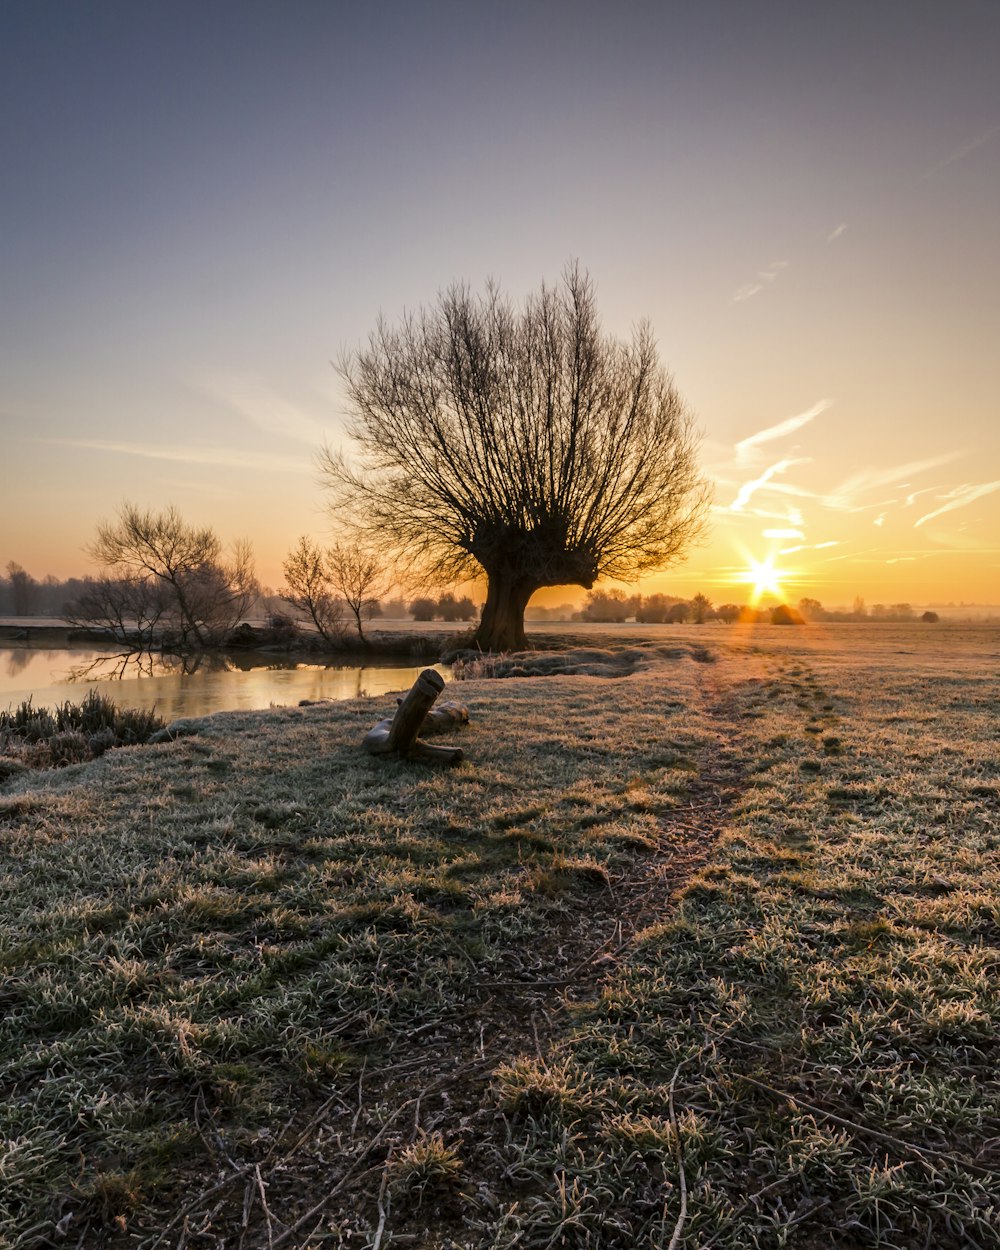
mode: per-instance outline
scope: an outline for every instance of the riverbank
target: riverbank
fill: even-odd
[[[61,1238],[90,1247],[161,1246],[244,1233],[244,1246],[456,1244],[465,1247],[668,1244],[675,1230],[688,1245],[928,1245],[997,1244],[1000,908],[997,631],[727,630],[672,631],[624,676],[553,675],[456,684],[473,722],[457,734],[467,760],[443,772],[364,756],[359,741],[392,699],[213,716],[199,735],[161,746],[118,749],[94,763],[12,781],[0,789],[5,1013],[0,1026],[5,1151],[0,1233],[26,1250]],[[631,632],[607,649],[634,650]]]
[[[295,654],[317,659],[333,659],[363,651],[371,654],[435,659],[464,632],[468,632],[468,626],[422,630],[412,627],[412,622],[401,622],[395,629],[369,629],[362,640],[356,633],[346,633],[338,645],[332,645],[313,630],[303,627],[293,630],[251,623],[239,626],[223,644],[187,654],[222,655],[252,651],[282,655]],[[61,648],[80,643],[158,653],[185,654],[160,639],[154,639],[151,646],[140,646],[138,640],[124,642],[108,630],[83,628],[65,621],[46,618],[9,618],[0,618],[0,645],[14,643],[37,647]]]

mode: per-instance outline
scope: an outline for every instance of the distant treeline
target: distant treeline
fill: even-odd
[[[741,622],[787,624],[801,624],[808,621],[843,622],[874,620],[896,622],[920,620],[931,623],[939,619],[937,612],[926,611],[921,614],[909,603],[876,604],[869,610],[862,599],[856,599],[851,610],[827,610],[815,598],[802,598],[796,607],[786,604],[764,607],[726,603],[716,606],[702,592],[689,599],[661,594],[642,596],[638,594],[628,595],[618,590],[589,592],[583,609],[575,613],[572,619],[591,622],[622,623],[631,620],[641,623],[702,623],[713,620],[729,623]]]
[[[7,564],[7,576],[0,578],[0,617],[65,617],[68,611],[92,593],[99,580],[91,577],[60,580],[51,575],[39,580],[17,563]],[[413,619],[419,621],[471,622],[478,618],[479,606],[472,599],[445,592],[437,597],[423,596],[410,600],[395,598],[365,603],[363,613],[365,619]],[[263,586],[249,609],[249,616],[260,620],[279,616],[288,610],[287,599]]]
[[[66,603],[82,594],[89,579],[73,578],[61,581],[50,575],[39,581],[16,562],[9,562],[6,567],[7,577],[0,577],[0,616],[60,616]]]
[[[939,613],[919,610],[908,603],[866,605],[859,597],[850,609],[826,609],[816,598],[802,598],[797,604],[763,608],[731,603],[716,605],[703,593],[689,599],[665,594],[640,595],[613,589],[590,592],[582,609],[567,603],[555,607],[529,606],[525,614],[528,621],[581,621],[601,623],[703,623],[714,619],[725,623],[771,621],[777,613],[781,624],[790,616],[793,622],[936,621]],[[0,577],[0,616],[64,617],[68,605],[78,603],[95,585],[94,578],[70,578],[62,581],[50,575],[39,580],[14,561],[6,566],[6,577]],[[410,600],[395,598],[368,602],[364,609],[365,619],[412,619],[417,621],[474,622],[481,608],[469,597],[446,592],[436,597],[425,595]],[[259,620],[280,616],[289,606],[280,595],[263,587],[248,613]]]

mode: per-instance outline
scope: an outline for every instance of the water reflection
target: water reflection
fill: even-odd
[[[99,654],[66,670],[63,680],[70,684],[83,682],[114,681],[184,675],[189,676],[201,671],[210,672],[234,671],[235,667],[226,657],[198,655],[183,656],[144,652],[125,652],[120,654]],[[250,671],[241,667],[242,671]]]
[[[6,673],[8,677],[14,678],[28,667],[31,658],[27,648],[16,649],[12,648],[6,655]]]
[[[382,658],[374,665],[367,656],[345,656],[335,664],[307,663],[291,658],[265,657],[253,652],[195,657],[127,653],[82,647],[48,651],[16,644],[0,649],[0,708],[15,706],[29,697],[36,706],[52,705],[71,699],[78,702],[95,683],[121,707],[153,708],[166,719],[202,715],[221,710],[249,710],[278,704],[295,705],[301,700],[346,699],[366,695],[378,695],[407,688],[426,665]]]

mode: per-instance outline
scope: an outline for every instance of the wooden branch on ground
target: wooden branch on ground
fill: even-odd
[[[369,731],[364,740],[364,748],[372,755],[397,754],[406,759],[429,763],[456,763],[464,757],[461,748],[432,746],[418,738],[418,733],[441,733],[452,727],[469,722],[467,710],[456,702],[446,702],[436,709],[431,708],[444,686],[444,679],[434,669],[425,669],[419,676],[410,691],[399,703],[394,717],[382,720]]]

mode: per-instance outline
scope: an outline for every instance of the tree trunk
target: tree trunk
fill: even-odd
[[[539,587],[538,583],[512,577],[508,574],[487,571],[488,577],[487,596],[480,623],[470,645],[492,652],[526,650],[528,645],[524,627],[524,611],[531,596]]]
[[[434,670],[425,668],[404,698],[400,700],[394,717],[382,720],[369,731],[364,740],[364,747],[372,755],[382,755],[396,752],[403,758],[429,763],[457,763],[463,759],[462,748],[436,746],[425,743],[416,736],[422,729],[430,733],[443,731],[452,726],[468,723],[468,711],[459,704],[452,702],[443,704],[436,715],[431,707],[444,687],[444,679]]]

